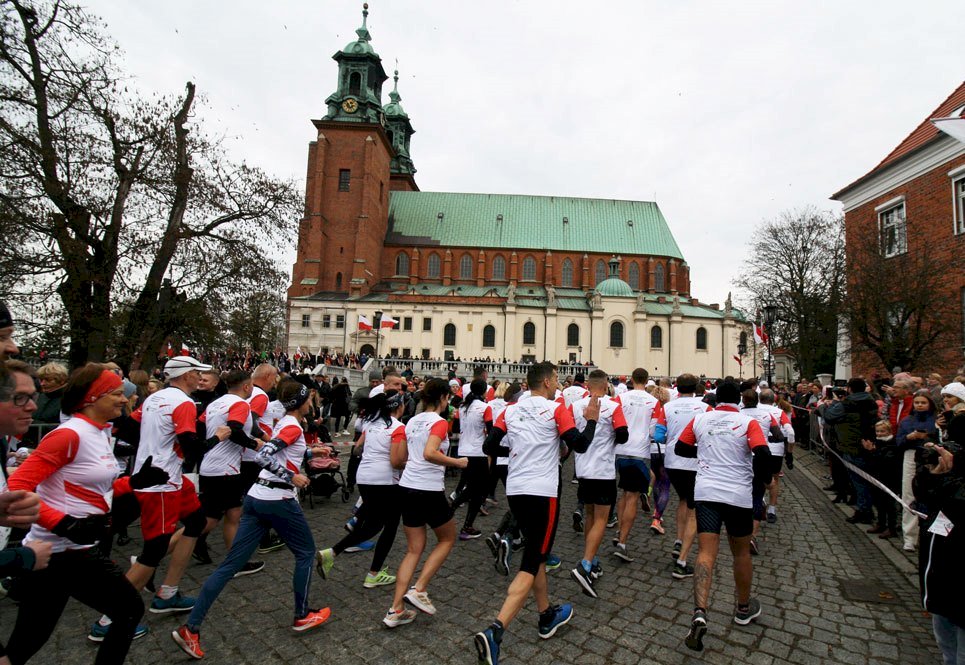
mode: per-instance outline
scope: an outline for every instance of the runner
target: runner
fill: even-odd
[[[753,502],[754,521],[752,535],[750,541],[750,550],[752,555],[758,555],[760,550],[757,538],[759,534],[760,524],[766,515],[764,497],[767,489],[775,484],[781,465],[781,455],[783,451],[786,434],[782,429],[779,419],[784,414],[778,409],[771,410],[759,407],[759,395],[754,388],[747,388],[741,394],[742,398],[741,413],[755,419],[758,423],[767,440],[771,455],[771,465],[772,479],[770,485],[760,485],[755,481],[752,492]]]
[[[297,489],[309,486],[309,478],[298,470],[306,455],[307,447],[301,422],[310,409],[308,388],[292,379],[279,384],[278,396],[287,413],[276,424],[271,438],[258,452],[258,461],[264,468],[246,496],[238,532],[224,561],[205,582],[186,623],[171,634],[174,640],[191,658],[200,659],[205,655],[200,645],[200,628],[208,612],[227,584],[248,562],[268,528],[275,528],[295,558],[292,580],[294,595],[294,616],[292,631],[302,632],[318,627],[330,619],[330,608],[310,609],[308,603],[315,546],[312,534],[297,499]]]
[[[471,381],[470,389],[462,404],[453,416],[453,433],[460,434],[458,450],[460,457],[468,458],[468,465],[463,472],[460,484],[464,489],[457,492],[451,507],[453,512],[468,501],[467,513],[459,537],[461,541],[481,537],[481,532],[472,525],[483,504],[489,485],[489,458],[483,453],[483,444],[493,425],[493,411],[486,403],[485,396],[488,387],[484,379],[478,378]]]
[[[319,551],[316,557],[316,569],[324,579],[328,578],[336,557],[348,548],[380,534],[374,549],[372,565],[362,585],[367,589],[396,583],[396,577],[389,574],[384,563],[393,544],[401,515],[401,495],[398,485],[401,475],[400,468],[404,466],[406,442],[405,427],[399,420],[405,407],[403,394],[395,390],[389,390],[365,402],[364,408],[366,413],[362,436],[356,445],[361,448],[362,456],[357,474],[358,487],[366,508],[360,515],[349,534],[332,547]]]
[[[284,415],[284,409],[274,397],[279,378],[278,368],[268,363],[261,363],[252,371],[252,393],[248,401],[255,426],[251,435],[264,441],[270,440],[275,423]],[[247,449],[243,451],[241,467],[241,482],[242,496],[246,496],[248,491],[257,480],[262,468],[257,462],[257,450]],[[266,554],[283,548],[285,543],[270,529],[265,536],[257,551],[260,554]]]
[[[574,421],[578,428],[585,427],[587,422],[584,413],[594,396],[599,403],[599,413],[593,438],[586,452],[577,452],[575,458],[575,470],[579,481],[578,496],[584,505],[586,526],[584,534],[585,542],[583,558],[571,572],[585,594],[594,598],[599,597],[595,587],[596,580],[602,576],[602,567],[597,556],[598,551],[604,537],[609,509],[616,501],[616,445],[627,443],[629,436],[627,422],[620,402],[606,395],[608,380],[607,374],[601,370],[594,370],[589,374],[588,383],[591,396],[574,403],[572,408]],[[645,462],[639,459],[642,468],[640,480],[644,487],[650,481]],[[625,544],[622,551],[627,559]]]
[[[613,555],[627,562],[634,561],[628,553],[626,543],[636,517],[641,494],[645,494],[650,484],[651,475],[647,463],[652,457],[651,442],[664,443],[666,435],[666,425],[662,407],[659,401],[644,389],[650,375],[645,368],[635,368],[631,375],[632,388],[614,399],[620,406],[627,423],[629,438],[616,454],[616,468],[619,473],[619,489],[624,490],[617,506],[619,525],[618,537],[613,539]],[[660,525],[661,520],[655,516],[654,524]]]
[[[483,399],[487,402],[491,402],[495,397],[495,388],[488,385],[488,372],[481,366],[474,367],[472,381],[461,386],[461,397],[465,400],[472,389],[472,383],[478,380],[480,380],[487,384],[486,389],[483,395]]]
[[[673,487],[679,498],[676,516],[676,539],[674,543],[672,554],[675,560],[672,577],[676,579],[684,579],[693,576],[693,567],[688,564],[687,559],[697,533],[697,526],[694,511],[694,489],[697,467],[696,459],[678,457],[675,451],[675,445],[680,435],[686,426],[696,415],[712,410],[700,397],[696,396],[698,379],[695,375],[684,373],[677,378],[678,398],[667,403],[664,407],[667,430],[667,438],[664,450],[664,466]]]
[[[787,413],[776,405],[776,397],[774,391],[768,388],[763,388],[759,394],[759,408],[773,414],[783,435],[783,440],[776,436],[768,438],[768,445],[775,460],[773,464],[773,477],[768,489],[767,523],[772,524],[777,522],[777,508],[779,492],[779,480],[781,476],[782,463],[787,455],[788,468],[790,468],[790,451],[795,441],[794,431]]]
[[[695,496],[699,551],[695,568],[694,589],[695,608],[689,633],[685,641],[687,647],[700,652],[703,648],[703,638],[707,630],[707,615],[713,571],[719,549],[721,527],[725,525],[734,562],[733,566],[737,597],[737,606],[733,622],[745,626],[762,614],[760,602],[750,596],[752,577],[752,564],[749,541],[753,527],[752,486],[754,482],[765,485],[770,481],[771,467],[770,453],[764,434],[756,420],[739,412],[740,390],[735,383],[723,383],[716,389],[717,410],[696,416],[684,429],[675,446],[676,455],[697,459],[698,465],[695,487]]]
[[[484,446],[485,452],[492,457],[509,454],[507,497],[524,539],[524,548],[519,571],[510,585],[504,602],[494,622],[487,628],[473,636],[479,662],[497,665],[504,631],[522,608],[532,590],[539,615],[538,632],[541,638],[548,639],[573,617],[572,605],[550,605],[545,566],[546,555],[551,551],[559,516],[560,476],[560,440],[575,452],[586,452],[593,438],[600,409],[599,397],[591,397],[582,415],[587,424],[582,434],[577,430],[572,413],[563,405],[552,401],[558,381],[556,369],[552,363],[542,362],[531,366],[526,376],[532,396],[507,407],[499,417]],[[509,448],[499,445],[505,436]]]
[[[449,504],[445,495],[445,466],[464,469],[468,466],[468,458],[451,458],[446,455],[449,448],[448,424],[441,414],[448,412],[450,390],[447,382],[441,379],[430,379],[422,392],[422,412],[412,418],[405,428],[408,457],[399,484],[402,489],[402,517],[407,543],[407,552],[398,569],[393,603],[383,619],[383,624],[390,628],[413,622],[416,612],[404,608],[403,601],[407,601],[423,612],[431,615],[437,612],[427,593],[428,584],[447,558],[456,540],[455,527]],[[409,586],[426,544],[426,526],[433,529],[438,541],[426,560],[419,577],[413,586]]]

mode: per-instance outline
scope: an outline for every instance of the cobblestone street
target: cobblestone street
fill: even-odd
[[[845,514],[832,505],[816,484],[823,472],[816,456],[801,452],[798,467],[784,478],[778,523],[763,532],[761,556],[755,558],[754,592],[763,604],[763,614],[757,623],[743,628],[732,623],[733,587],[729,554],[723,551],[718,562],[705,651],[698,655],[682,646],[692,608],[691,580],[675,581],[670,576],[675,497],[666,515],[667,536],[653,538],[640,515],[629,545],[636,562],[622,563],[608,554],[609,532],[601,556],[605,569],[596,600],[584,596],[569,575],[581,549],[581,537],[570,528],[576,493],[568,464],[556,551],[565,565],[550,576],[551,600],[574,602],[575,619],[552,640],[538,640],[534,608],[524,610],[504,638],[503,662],[513,664],[692,663],[900,664],[939,663],[940,658],[910,574],[909,558],[893,553],[844,521]],[[475,663],[470,635],[490,622],[501,602],[508,580],[494,572],[486,545],[481,539],[460,543],[428,590],[439,611],[433,618],[421,613],[413,624],[389,631],[380,622],[389,602],[391,587],[366,591],[361,584],[371,557],[366,553],[339,556],[330,580],[313,579],[313,606],[331,606],[334,616],[327,625],[301,636],[291,633],[290,555],[284,550],[267,555],[265,572],[233,581],[212,609],[201,635],[209,663]],[[95,647],[84,636],[97,613],[72,601],[54,636],[32,662],[64,665],[92,662]],[[169,637],[180,618],[147,614],[151,634],[134,643],[128,662],[146,664],[188,661]],[[349,508],[336,497],[305,508],[320,548],[340,539]],[[853,602],[842,595],[842,582],[868,583],[895,596],[882,602]],[[213,566],[192,565],[181,588],[193,595]],[[0,603],[0,619],[7,635],[17,612],[9,599]],[[484,531],[496,524],[506,501],[500,493],[500,505],[476,523]],[[393,571],[404,549],[402,528],[388,562]],[[221,555],[220,537],[210,538],[216,562]],[[122,554],[131,554],[140,546],[137,539]]]

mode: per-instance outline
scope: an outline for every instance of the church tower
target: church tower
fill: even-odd
[[[337,89],[326,100],[327,113],[322,119],[313,121],[318,137],[309,146],[304,218],[300,222],[297,255],[289,297],[305,296],[323,292],[362,296],[381,280],[380,256],[387,230],[389,193],[391,189],[417,189],[412,178],[415,171],[408,156],[408,139],[412,129],[405,117],[399,137],[391,140],[386,132],[386,116],[381,102],[382,85],[387,79],[380,57],[373,49],[367,23],[368,7],[364,4],[362,26],[356,30],[357,38],[332,57],[338,64]],[[391,143],[403,139],[398,145],[405,148],[405,157],[398,153]],[[393,178],[403,178],[402,186],[393,187]]]
[[[397,69],[394,73],[394,83],[393,90],[389,93],[390,103],[385,106],[384,111],[386,133],[395,153],[391,163],[391,190],[418,191],[414,178],[416,171],[410,155],[410,144],[411,136],[415,133],[408,116],[401,106],[401,97],[398,91],[399,73]]]

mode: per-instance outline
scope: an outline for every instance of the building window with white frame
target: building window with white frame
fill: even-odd
[[[336,329],[343,329],[345,326],[345,316],[340,314],[336,316]]]
[[[331,327],[331,314],[322,314],[322,328],[327,329]]]
[[[310,327],[310,323],[311,315],[309,314],[302,314],[301,321],[301,326],[304,328]]]
[[[907,242],[905,208],[905,203],[903,201],[895,205],[879,212],[879,227],[881,251],[885,259],[905,253],[907,249]]]
[[[955,234],[965,234],[965,176],[962,176],[953,182],[953,186],[955,209]]]

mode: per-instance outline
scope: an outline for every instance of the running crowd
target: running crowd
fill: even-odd
[[[483,537],[474,520],[493,509],[496,486],[503,482],[508,509],[486,540],[497,571],[508,576],[517,557],[518,568],[492,621],[471,638],[480,663],[497,664],[512,623],[533,594],[539,638],[550,639],[575,616],[573,604],[553,604],[546,571],[562,565],[553,550],[564,483],[563,466],[572,455],[578,505],[572,526],[584,536],[584,549],[569,576],[589,598],[605,594],[603,557],[609,555],[620,565],[634,560],[631,536],[639,510],[652,513],[649,530],[661,535],[671,489],[678,495],[672,578],[692,580],[694,608],[685,645],[700,652],[708,631],[714,568],[724,528],[732,555],[737,598],[731,615],[738,626],[752,623],[764,610],[752,593],[754,538],[761,522],[777,523],[782,466],[793,466],[793,406],[759,381],[720,380],[712,388],[691,373],[656,382],[640,367],[624,383],[597,369],[562,383],[553,363],[532,363],[523,382],[492,386],[483,367],[468,381],[430,377],[409,388],[401,372],[387,366],[359,396],[347,486],[357,485],[361,497],[342,541],[318,547],[299,503],[322,477],[341,473],[315,383],[309,376],[283,377],[270,363],[224,373],[224,393],[203,403],[193,398],[210,366],[187,354],[167,359],[162,388],[131,401],[117,370],[94,362],[72,371],[59,398],[63,420],[4,479],[0,492],[0,545],[22,543],[0,551],[0,575],[9,576],[3,588],[20,600],[18,617],[0,663],[26,663],[51,636],[70,597],[103,615],[92,622],[89,638],[101,643],[95,663],[124,663],[133,640],[147,633],[141,590],[151,589],[150,613],[184,613],[185,621],[172,634],[173,642],[191,658],[204,658],[200,635],[207,614],[229,581],[264,569],[252,556],[285,546],[294,554],[292,631],[305,632],[325,624],[332,610],[310,606],[312,572],[331,579],[339,555],[351,549],[372,549],[372,562],[362,586],[394,589],[382,623],[392,630],[436,611],[428,588],[458,541]],[[923,598],[947,663],[963,650],[961,531],[951,528],[964,517],[961,442],[965,428],[965,386],[958,380],[941,388],[944,409],[915,457],[914,487],[924,519],[918,538],[930,564],[923,574]],[[0,436],[17,438],[29,428],[39,388],[32,367],[7,357],[17,353],[10,313],[0,306]],[[841,437],[853,430],[871,460],[886,443],[863,404],[864,381],[852,379],[847,396],[828,406],[823,418]],[[181,592],[180,581],[192,557],[207,555],[199,543],[220,524],[227,554],[194,597]],[[110,558],[114,537],[139,519],[143,547],[125,572]],[[401,521],[407,548],[393,576],[386,565]],[[447,469],[461,473],[456,491],[446,493]],[[607,525],[618,527],[609,547],[604,546]],[[849,474],[863,467],[844,454]],[[465,516],[459,529],[454,515],[465,506]],[[188,472],[197,469],[197,488]],[[165,559],[163,578],[154,578]]]

